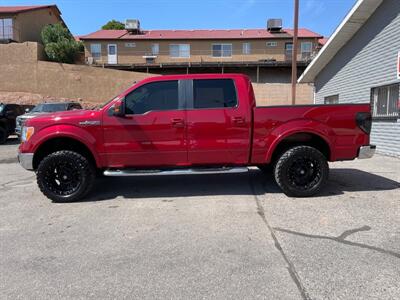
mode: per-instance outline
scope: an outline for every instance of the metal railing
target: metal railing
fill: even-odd
[[[159,51],[156,53],[149,51],[144,51],[124,48],[123,54],[118,54],[118,62],[122,61],[128,63],[139,64],[180,63],[202,63],[215,62],[219,63],[234,62],[255,62],[260,61],[269,62],[284,62],[291,61],[291,53],[285,52],[282,48],[282,51],[278,53],[275,48],[272,50],[267,48],[261,49],[251,49],[249,53],[245,53],[240,49],[235,49],[231,51],[196,50],[192,49],[188,52],[179,53],[167,51]],[[101,56],[92,55],[91,63],[102,64],[107,63],[107,51],[103,46]],[[297,56],[297,60],[300,62],[310,61],[313,55],[309,52],[305,53],[300,52]],[[118,53],[121,53],[120,48]]]

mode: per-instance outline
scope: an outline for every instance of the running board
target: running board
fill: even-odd
[[[221,168],[199,168],[181,169],[159,170],[139,170],[133,169],[111,170],[105,170],[104,173],[105,176],[154,176],[175,175],[183,175],[206,174],[224,174],[243,173],[248,172],[249,169],[246,167],[231,167],[233,168],[226,167]]]

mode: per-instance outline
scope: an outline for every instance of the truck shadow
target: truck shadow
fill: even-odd
[[[282,193],[280,189],[276,184],[271,173],[266,174],[256,169],[251,169],[249,173],[235,174],[198,175],[184,176],[159,176],[137,177],[116,177],[102,178],[97,181],[93,190],[86,201],[98,201],[114,199],[119,196],[133,199],[144,198],[177,197],[224,195],[253,195],[253,190],[251,184],[262,188],[255,189],[260,194],[269,194]],[[400,189],[400,183],[382,176],[355,169],[332,169],[328,183],[316,197],[320,197],[336,195],[340,195],[346,192],[373,191]]]

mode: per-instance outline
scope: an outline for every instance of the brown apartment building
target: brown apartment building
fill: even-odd
[[[64,22],[61,17],[61,13],[56,5],[37,5],[35,6],[0,6],[0,43],[20,42],[31,41],[41,43],[41,31],[44,26],[48,24],[62,23],[65,26]]]
[[[126,30],[102,30],[80,37],[85,46],[85,57],[88,64],[111,68],[165,74],[174,73],[237,72],[249,74],[254,82],[290,82],[290,76],[293,30],[282,28],[280,20],[269,20],[267,28],[259,29],[213,30],[140,30],[139,20],[131,20],[126,23]],[[303,71],[320,47],[319,42],[322,36],[307,29],[299,29],[298,63],[299,74]]]

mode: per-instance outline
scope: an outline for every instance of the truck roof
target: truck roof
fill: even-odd
[[[210,79],[231,78],[237,78],[237,77],[249,79],[247,75],[239,73],[206,73],[204,74],[189,74],[167,75],[163,75],[146,78],[145,81],[172,80],[193,79]]]

